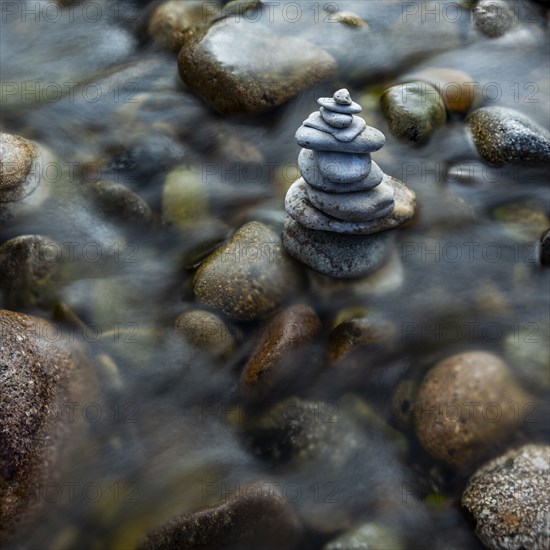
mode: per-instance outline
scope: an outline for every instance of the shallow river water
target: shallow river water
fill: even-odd
[[[491,166],[480,157],[465,125],[465,113],[452,113],[423,146],[395,139],[380,107],[380,96],[387,87],[406,81],[409,74],[434,67],[465,72],[475,87],[475,105],[513,108],[549,129],[548,4],[527,1],[509,2],[517,25],[501,38],[489,38],[475,29],[468,2],[336,1],[265,2],[261,12],[246,12],[235,25],[265,25],[282,36],[299,37],[332,53],[339,67],[336,76],[299,92],[292,99],[264,114],[221,115],[179,79],[177,54],[160,46],[147,32],[147,21],[157,2],[121,1],[56,4],[52,2],[2,2],[1,129],[44,145],[59,161],[46,178],[56,189],[39,209],[0,226],[0,244],[18,235],[43,234],[61,244],[58,252],[68,266],[54,303],[0,303],[2,307],[58,320],[61,303],[81,320],[77,334],[95,360],[103,398],[75,405],[74,414],[83,415],[88,433],[53,480],[42,480],[36,490],[42,511],[6,548],[133,548],[145,533],[176,515],[219,503],[258,481],[278,490],[300,517],[305,529],[300,548],[319,548],[338,535],[365,522],[386,524],[405,548],[483,548],[459,503],[466,477],[438,463],[424,451],[410,428],[394,420],[391,399],[400,380],[420,380],[427,369],[444,358],[463,351],[484,350],[502,356],[530,398],[517,405],[518,419],[510,437],[515,443],[549,440],[548,334],[550,325],[549,270],[539,264],[539,240],[550,224],[548,164],[525,162]],[[308,353],[286,359],[297,373],[280,393],[316,402],[319,422],[352,422],[353,427],[333,443],[333,454],[286,461],[262,451],[248,426],[281,398],[269,394],[260,405],[243,403],[238,390],[239,375],[257,341],[260,322],[236,323],[238,345],[229,358],[215,359],[185,343],[173,330],[174,321],[183,310],[197,305],[192,290],[193,267],[244,223],[254,220],[272,225],[279,234],[285,218],[284,194],[296,176],[299,148],[293,136],[306,117],[317,108],[316,99],[345,86],[363,107],[363,118],[386,135],[386,146],[372,156],[385,172],[405,182],[418,196],[415,220],[396,231],[391,265],[365,290],[352,281],[333,285],[303,272],[299,288],[289,288],[285,302],[310,304],[321,320],[322,330]],[[81,189],[102,179],[125,185],[149,203],[154,219],[147,227],[95,209]],[[381,345],[363,345],[346,364],[333,364],[324,358],[336,318],[367,317],[381,335]],[[171,228],[162,223],[163,187],[168,173],[176,166],[186,166],[196,177],[185,224]],[[332,20],[338,11],[352,11],[368,24],[366,31]],[[204,2],[207,11],[224,3]],[[251,62],[260,52],[244,51]]]

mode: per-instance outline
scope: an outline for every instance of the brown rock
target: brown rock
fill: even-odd
[[[507,365],[498,357],[487,352],[473,351],[455,355],[441,361],[427,373],[422,382],[414,408],[416,431],[420,442],[433,457],[459,470],[466,470],[486,456],[489,450],[508,436],[521,423],[516,412],[529,402],[529,397],[511,376]]]
[[[540,444],[530,444],[510,451],[482,466],[471,478],[462,496],[462,505],[472,514],[476,521],[476,533],[488,548],[496,550],[518,550],[522,549],[543,550],[550,547],[550,500],[547,495],[550,484],[550,446]]]
[[[305,370],[301,359],[307,351],[307,347],[314,339],[321,329],[321,324],[318,317],[311,307],[303,304],[296,304],[285,309],[273,317],[265,326],[260,337],[259,341],[241,375],[241,390],[248,395],[263,394],[274,386],[291,377],[303,375]],[[297,374],[296,369],[298,364],[301,372]],[[314,363],[310,356],[309,364]]]
[[[465,112],[473,105],[476,99],[476,95],[475,91],[478,84],[471,76],[464,72],[456,69],[431,67],[421,71],[413,73],[406,79],[413,81],[421,81],[426,82],[434,87],[438,91],[448,111]]]
[[[218,358],[227,358],[234,350],[236,345],[235,338],[235,331],[219,316],[210,312],[199,310],[185,311],[176,319],[175,326],[177,332],[181,335],[192,345],[196,348],[208,354]]]
[[[226,550],[255,550],[259,548],[273,550],[297,548],[300,541],[302,529],[299,520],[283,497],[274,488],[274,483],[257,483],[239,485],[240,490],[232,497],[216,506],[175,518],[163,526],[150,533],[139,548],[143,550],[173,550],[185,548],[187,550],[216,550],[222,548]]]
[[[221,246],[200,265],[194,277],[194,292],[197,299],[215,309],[220,310],[232,319],[242,321],[251,321],[264,318],[278,308],[297,285],[298,281],[296,272],[283,251],[281,237],[268,226],[257,222],[249,222],[238,229],[227,243]]]
[[[31,170],[33,161],[37,154],[37,146],[33,143],[16,135],[2,133],[0,136],[0,203],[19,200],[34,189],[29,185],[34,181],[27,178]]]
[[[330,54],[298,37],[288,36],[282,38],[261,24],[227,20],[214,25],[199,39],[183,46],[178,57],[179,74],[186,84],[223,114],[246,113],[250,114],[266,112],[282,104],[306,89],[334,75],[337,63]]]
[[[168,0],[158,5],[151,15],[148,26],[148,34],[157,42],[164,47],[177,52],[184,42],[190,39],[211,21],[216,13],[215,3],[205,3],[199,0]]]
[[[60,244],[46,237],[39,235],[24,235],[8,240],[0,246],[0,295],[3,299],[3,303],[8,307],[48,305],[55,299],[61,278],[60,264],[62,248]]]
[[[44,481],[50,482],[55,480],[55,471],[70,436],[78,433],[82,416],[76,412],[73,417],[68,411],[68,405],[74,403],[88,403],[97,397],[97,384],[87,361],[76,346],[70,348],[64,345],[58,328],[42,319],[6,310],[0,310],[0,542],[5,539],[33,512],[37,511],[40,501],[36,499],[35,484]]]

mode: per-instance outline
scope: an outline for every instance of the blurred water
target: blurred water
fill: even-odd
[[[389,396],[398,379],[408,373],[416,377],[437,358],[465,349],[482,348],[506,355],[505,336],[532,327],[540,346],[547,347],[549,316],[548,272],[536,265],[538,230],[495,220],[495,208],[516,202],[549,215],[548,170],[535,166],[485,167],[468,140],[463,119],[457,115],[421,149],[400,143],[390,135],[377,103],[383,89],[414,69],[437,67],[464,70],[478,84],[482,104],[514,107],[547,128],[550,115],[548,37],[543,9],[532,2],[512,2],[520,15],[521,28],[500,40],[487,40],[473,30],[468,11],[451,2],[348,1],[329,4],[358,13],[370,26],[366,34],[329,22],[323,2],[298,2],[302,14],[294,24],[289,2],[269,3],[270,26],[280,32],[299,35],[331,51],[342,67],[337,80],[303,93],[270,115],[253,118],[220,118],[178,80],[176,57],[160,50],[143,37],[147,2],[85,2],[58,12],[49,2],[3,2],[1,39],[2,129],[36,140],[52,149],[64,167],[63,190],[36,215],[0,229],[0,242],[19,234],[42,233],[61,242],[99,242],[103,251],[122,245],[123,259],[91,267],[85,264],[63,288],[63,297],[87,323],[99,323],[106,333],[114,326],[137,327],[136,340],[113,342],[109,336],[90,346],[94,353],[108,352],[118,364],[118,379],[101,370],[106,393],[103,421],[93,425],[88,445],[76,451],[73,465],[61,476],[70,482],[99,484],[104,492],[122,488],[123,496],[88,503],[78,491],[76,499],[56,498],[20,542],[20,546],[127,548],[148,528],[177,513],[204,505],[204,482],[236,484],[258,479],[308,487],[331,480],[343,491],[342,501],[328,513],[346,510],[350,517],[383,516],[413,541],[445,548],[442,535],[447,527],[457,533],[457,548],[473,547],[477,544],[454,508],[430,512],[401,502],[403,482],[417,482],[414,466],[423,458],[416,448],[401,462],[391,441],[358,420],[364,450],[350,458],[346,469],[328,468],[320,461],[303,470],[284,470],[251,454],[238,427],[219,412],[235,406],[237,376],[251,346],[245,343],[228,365],[215,364],[184,346],[170,331],[174,319],[191,297],[188,285],[190,272],[182,269],[182,258],[201,237],[202,226],[182,232],[157,229],[145,233],[103,217],[82,199],[79,189],[88,180],[112,178],[138,192],[159,215],[163,177],[171,167],[183,163],[196,169],[208,189],[214,217],[224,222],[226,235],[264,206],[278,220],[284,219],[282,193],[274,183],[274,167],[295,164],[299,150],[293,138],[295,130],[316,106],[315,99],[345,85],[365,108],[365,120],[385,132],[388,145],[374,157],[386,172],[405,181],[417,192],[419,212],[414,224],[400,231],[395,246],[405,281],[400,289],[359,298],[350,292],[325,297],[310,287],[288,300],[310,301],[327,323],[342,307],[362,305],[393,323],[399,333],[391,354],[373,353],[365,358],[365,382],[358,387],[356,377],[323,371],[303,395],[336,403],[344,394],[355,391],[374,402],[382,415],[387,415]],[[315,504],[311,494],[298,503],[315,526]],[[547,437],[547,425],[540,421],[525,435]],[[538,411],[548,411],[548,395],[534,395]],[[523,366],[508,358],[518,373]],[[48,318],[53,312],[37,311]]]

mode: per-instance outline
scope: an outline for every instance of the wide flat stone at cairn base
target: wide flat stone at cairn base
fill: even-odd
[[[297,131],[295,136],[298,143],[301,147],[317,151],[324,151],[348,153],[370,153],[381,149],[385,143],[385,137],[383,133],[372,127],[368,126],[351,142],[344,142],[340,141],[333,136],[329,134],[313,128],[305,126],[301,126]]]
[[[283,231],[283,244],[289,254],[316,271],[335,278],[356,278],[365,276],[381,267],[387,259],[391,251],[392,234],[385,233],[368,236],[342,235],[324,231],[311,230],[301,225],[288,216]]]
[[[307,194],[307,184],[302,177],[293,184],[286,195],[285,204],[285,209],[291,217],[302,225],[308,228],[321,231],[329,231],[341,234],[356,235],[367,235],[394,228],[404,223],[413,217],[415,208],[415,193],[399,180],[386,175],[383,180],[389,183],[394,189],[394,207],[391,213],[383,217],[374,220],[363,222],[353,222],[343,221],[323,213],[312,205]]]
[[[304,126],[316,129],[320,131],[334,136],[340,142],[348,143],[352,141],[360,134],[364,131],[367,125],[364,119],[360,117],[353,116],[351,124],[345,128],[337,128],[332,126],[323,120],[321,113],[317,111],[313,113],[303,122]]]
[[[306,189],[310,203],[316,208],[329,215],[344,221],[361,222],[372,220],[389,215],[393,211],[394,205],[394,189],[392,185],[387,182],[382,182],[380,185],[368,191],[352,193],[342,193],[340,194],[323,192],[310,187]]]

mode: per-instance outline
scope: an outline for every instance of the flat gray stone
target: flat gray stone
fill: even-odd
[[[324,152],[311,152],[317,162],[321,175],[333,182],[342,183],[349,183],[366,178],[370,173],[372,164],[370,154],[359,155],[355,154]]]
[[[326,123],[321,116],[320,112],[316,111],[309,116],[303,123],[305,126],[313,128],[332,135],[339,141],[347,143],[352,141],[367,127],[366,122],[362,118],[354,116],[352,118],[352,123],[346,128],[336,128]]]
[[[333,94],[333,98],[335,102],[339,105],[351,105],[352,103],[351,95],[347,89],[344,88],[337,91]]]
[[[362,107],[357,103],[352,101],[351,105],[340,105],[335,102],[333,98],[319,98],[317,101],[319,105],[320,105],[330,111],[337,113],[352,115],[353,114],[357,114],[362,111]]]
[[[321,116],[326,123],[336,128],[346,128],[351,124],[353,119],[353,115],[341,114],[329,111],[323,107],[320,107]]]
[[[351,222],[341,220],[323,213],[312,205],[307,194],[307,182],[302,178],[298,179],[290,188],[285,199],[285,208],[288,214],[302,225],[311,229],[323,231],[331,231],[337,233],[354,235],[366,235],[394,228],[404,223],[413,217],[415,209],[415,193],[402,182],[385,174],[383,179],[393,186],[395,194],[393,211],[388,215],[374,220],[363,222]]]
[[[388,215],[392,212],[394,205],[394,187],[386,181],[374,188],[368,191],[338,194],[332,193],[327,193],[308,186],[307,193],[309,200],[312,205],[326,214],[345,221],[360,222],[373,220]]]
[[[323,231],[315,231],[302,226],[289,216],[285,222],[283,233],[283,244],[288,254],[316,271],[335,278],[355,278],[364,276],[380,268],[386,261],[391,250],[392,233],[384,233],[370,236],[344,235]]]
[[[331,153],[318,153],[303,148],[298,159],[299,168],[303,178],[311,186],[330,193],[346,193],[369,190],[381,183],[384,177],[384,173],[374,161],[371,161],[370,171],[367,177],[356,181],[351,182],[343,181],[339,182],[334,180],[344,178],[344,174],[336,174],[331,171],[328,177],[322,174],[319,165],[317,161],[318,155],[333,154]],[[327,171],[330,166],[324,166]],[[351,157],[356,155],[345,155]]]
[[[297,131],[295,136],[298,143],[301,147],[318,151],[324,151],[350,153],[370,153],[381,149],[385,143],[385,137],[383,133],[372,127],[368,126],[351,142],[344,142],[340,141],[331,135],[311,127],[301,126]]]

